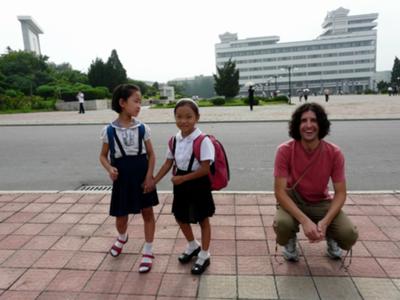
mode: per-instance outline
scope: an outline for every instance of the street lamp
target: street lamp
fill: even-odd
[[[282,70],[287,70],[288,72],[288,92],[289,104],[291,104],[291,93],[292,95],[291,90],[291,71],[295,70],[292,66],[288,66],[281,69]]]
[[[275,95],[277,93],[278,89],[277,81],[278,75],[271,75],[272,77],[268,79],[272,80],[274,77],[275,81]]]

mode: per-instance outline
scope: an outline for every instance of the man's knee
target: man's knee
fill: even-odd
[[[357,226],[350,226],[340,231],[340,236],[337,238],[338,246],[344,250],[350,250],[352,247],[356,242],[358,238],[358,231],[356,227]]]
[[[297,231],[298,226],[294,219],[289,215],[283,218],[278,216],[275,217],[273,224],[273,228],[275,232],[277,237],[276,237],[278,244],[283,245],[287,244],[288,240],[293,237],[294,237]]]

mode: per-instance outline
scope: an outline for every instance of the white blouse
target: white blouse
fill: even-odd
[[[197,127],[189,136],[183,137],[180,130],[175,136],[176,140],[175,153],[175,162],[178,169],[187,171],[189,164],[193,151],[193,142],[202,132]],[[205,137],[201,143],[200,154],[200,161],[210,160],[210,164],[214,161],[215,151],[214,146],[209,138]],[[195,157],[192,167],[192,172],[200,168],[200,163]],[[167,159],[174,159],[174,157],[168,145],[166,156]]]
[[[132,124],[127,128],[121,127],[117,121],[112,122],[111,125],[116,129],[116,133],[121,143],[126,155],[137,155],[139,150],[138,137],[138,129],[141,123],[141,122],[135,119],[132,119]],[[144,142],[150,139],[151,135],[150,128],[144,123],[145,128],[145,132],[144,137],[142,143],[142,154],[146,154],[146,148]],[[108,125],[102,129],[101,135],[101,139],[103,143],[109,143],[108,139],[107,130]],[[123,157],[122,156],[121,152],[117,143],[115,141],[114,145],[115,151],[115,158]]]

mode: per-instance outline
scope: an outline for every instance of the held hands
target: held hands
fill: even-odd
[[[145,181],[143,183],[143,191],[144,193],[148,193],[154,190],[155,188],[155,182],[153,177],[146,177]]]
[[[171,180],[174,186],[175,185],[179,185],[183,183],[184,182],[185,182],[184,176],[179,176],[180,175],[176,176],[173,176],[171,179]]]
[[[108,170],[109,176],[113,182],[114,181],[118,178],[118,169],[114,167],[110,167]]]

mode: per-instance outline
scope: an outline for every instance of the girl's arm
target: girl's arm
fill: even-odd
[[[172,179],[171,179],[174,185],[178,185],[186,181],[187,181],[199,178],[207,175],[210,171],[210,160],[200,161],[200,168],[195,171],[185,175],[173,176]]]
[[[118,172],[117,168],[113,167],[110,163],[108,159],[109,146],[107,143],[103,143],[100,154],[99,160],[102,165],[109,174],[110,178],[114,181],[116,180],[118,176]]]
[[[153,175],[155,164],[155,153],[150,139],[144,141],[146,149],[148,160],[148,167],[145,179],[144,186],[144,193],[149,192],[154,189],[155,184],[153,179]]]
[[[154,179],[156,185],[165,175],[166,175],[171,168],[173,164],[173,160],[171,159],[166,159],[164,163],[158,172]]]

